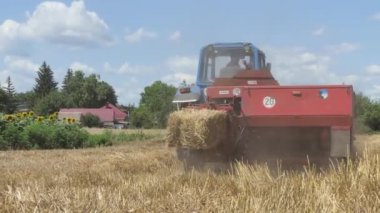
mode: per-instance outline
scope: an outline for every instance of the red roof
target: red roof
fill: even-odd
[[[72,108],[66,109],[68,108],[63,108],[62,110],[61,108],[59,113],[80,113],[83,115],[84,115],[88,113],[98,116],[102,122],[112,122],[115,120],[114,117],[114,111],[111,109],[105,109],[99,108],[101,109],[85,108]]]
[[[124,121],[127,115],[126,113],[122,111],[118,108],[112,104],[111,103],[107,103],[106,105],[101,108],[102,109],[112,109],[114,111],[115,115],[115,120],[120,121]]]
[[[127,115],[127,114],[122,111],[115,106],[109,103],[107,104],[101,108],[64,108],[60,109],[59,113],[63,116],[66,116],[63,114],[74,113],[79,113],[82,115],[84,115],[88,113],[98,116],[102,122],[124,121]]]

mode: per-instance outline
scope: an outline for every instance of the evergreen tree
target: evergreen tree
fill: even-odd
[[[68,92],[69,86],[69,84],[73,77],[73,70],[69,68],[67,71],[67,72],[62,83],[62,88],[64,92]]]
[[[0,112],[4,112],[5,107],[7,99],[7,97],[5,92],[0,86]]]
[[[57,89],[57,82],[55,82],[53,76],[53,71],[49,68],[51,67],[47,65],[46,62],[43,62],[43,63],[39,69],[38,73],[38,77],[36,79],[36,86],[35,84],[34,90],[37,96],[39,97],[43,97],[50,93],[50,92],[58,90]]]
[[[16,103],[15,96],[16,92],[10,77],[9,75],[6,80],[6,87],[4,87],[4,91],[6,96],[6,101],[4,107],[5,112],[10,114],[15,112],[16,110],[17,105]]]

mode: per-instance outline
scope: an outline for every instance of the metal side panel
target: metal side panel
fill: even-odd
[[[186,103],[195,102],[199,100],[200,98],[200,94],[196,93],[186,93],[184,94],[176,94],[173,101],[171,102],[176,103]]]
[[[333,126],[331,133],[331,143],[330,156],[333,157],[349,157],[350,150],[351,138],[350,129],[342,128],[334,128]]]

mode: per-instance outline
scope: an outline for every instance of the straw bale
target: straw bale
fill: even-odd
[[[214,147],[220,143],[226,138],[227,126],[227,113],[222,111],[203,109],[199,110],[189,109],[178,111],[174,112],[169,116],[167,128],[167,141],[170,146],[177,146],[196,149],[206,149]]]

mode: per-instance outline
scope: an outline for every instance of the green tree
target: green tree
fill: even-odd
[[[57,112],[63,107],[66,107],[66,102],[67,98],[62,92],[56,91],[52,91],[54,92],[51,92],[47,95],[39,99],[38,99],[33,108],[33,110],[36,114],[41,115],[48,115],[52,113]]]
[[[360,117],[364,115],[365,111],[367,106],[371,104],[371,102],[369,98],[362,93],[360,92],[355,95],[355,116]]]
[[[376,102],[370,102],[369,104],[365,106],[364,113],[363,115],[365,124],[369,126],[372,130],[377,131],[379,131],[380,129],[380,103]]]
[[[62,83],[62,89],[64,92],[67,91],[69,83],[72,80],[73,76],[73,71],[72,69],[68,69],[66,74]]]
[[[140,128],[142,128],[143,127],[148,129],[154,127],[155,125],[153,119],[154,121],[153,115],[145,106],[141,106],[137,108],[130,113],[131,114],[130,123],[131,123],[133,127]]]
[[[99,117],[90,113],[86,113],[86,114],[81,116],[80,119],[82,125],[88,127],[101,127],[102,125],[102,123]]]
[[[176,92],[176,88],[172,86],[166,84],[160,81],[156,81],[151,85],[144,88],[144,92],[141,94],[141,98],[139,107],[132,113],[131,118],[136,124],[137,119],[132,117],[142,114],[152,120],[148,121],[142,119],[138,122],[142,123],[142,126],[151,125],[152,122],[154,126],[161,128],[165,126],[169,113],[173,111],[174,109],[172,102],[173,97]]]
[[[7,97],[5,92],[0,86],[0,112],[4,112],[5,107],[7,99]]]
[[[36,84],[34,87],[34,92],[36,93],[37,97],[43,97],[49,94],[50,92],[58,90],[57,89],[57,82],[54,81],[53,72],[50,67],[45,63],[47,62],[43,62],[43,63],[39,69],[38,74],[37,72],[38,76],[35,80],[36,80]]]
[[[68,107],[82,107],[97,108],[103,106],[107,103],[117,104],[117,98],[114,90],[111,85],[105,82],[100,80],[100,76],[93,74],[87,76],[81,71],[76,71],[71,74],[69,70],[66,75],[65,86],[63,89],[64,94],[68,97],[67,102]]]
[[[81,107],[82,99],[84,98],[84,94],[82,89],[84,80],[85,80],[85,73],[79,70],[74,72],[72,73],[74,74],[66,74],[67,80],[67,82],[65,82],[65,86],[63,89],[64,95],[68,97],[67,102],[68,107]]]
[[[115,91],[112,86],[107,83],[103,81],[102,81],[98,83],[96,89],[97,96],[97,100],[100,106],[102,106],[107,103],[112,103],[110,104],[116,105],[117,103],[117,97]]]
[[[25,92],[17,93],[16,92],[15,99],[16,101],[21,108],[28,109],[32,109],[37,100],[36,95],[33,90]]]
[[[6,85],[4,88],[5,93],[6,97],[5,96],[6,100],[4,107],[5,114],[6,113],[7,113],[11,114],[15,112],[17,107],[17,102],[16,104],[15,96],[16,92],[10,77],[9,75],[6,80]]]

